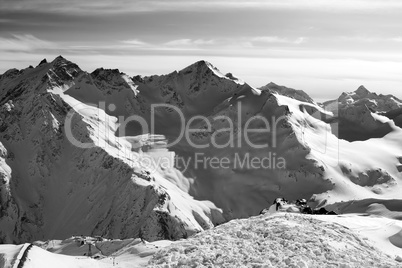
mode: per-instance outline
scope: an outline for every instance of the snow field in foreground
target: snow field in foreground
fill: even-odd
[[[196,235],[188,240],[176,243],[156,253],[149,263],[149,267],[297,267],[301,268],[314,267],[341,267],[345,268],[360,267],[402,267],[402,265],[376,249],[362,238],[345,227],[335,223],[329,223],[318,220],[308,215],[292,214],[283,213],[270,216],[259,216],[244,220],[234,220],[228,223]]]

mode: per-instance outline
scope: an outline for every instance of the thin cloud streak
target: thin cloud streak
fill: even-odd
[[[129,40],[125,40],[121,41],[121,43],[133,46],[138,47],[150,46],[151,45],[138,39],[131,39]]]
[[[276,36],[259,36],[261,37],[257,37],[251,38],[251,42],[255,42],[272,43],[278,43],[297,44],[301,44],[307,42],[308,38],[304,37],[299,37],[293,40],[292,40],[288,38],[283,38]]]
[[[40,39],[32,35],[27,34],[23,35],[14,34],[11,38],[0,38],[0,52],[17,51],[31,53],[46,53],[59,55],[65,53],[85,56],[87,54],[118,55],[122,54],[139,55],[155,55],[166,56],[170,55],[185,56],[200,55],[204,57],[213,56],[234,57],[245,57],[290,58],[335,59],[350,58],[355,59],[375,61],[402,61],[402,52],[393,50],[382,50],[374,51],[349,48],[341,50],[337,46],[333,47],[323,47],[306,46],[308,38],[304,37],[292,38],[294,39],[274,36],[260,36],[248,38],[227,39],[179,39],[167,41],[162,43],[158,42],[151,43],[138,39],[131,39],[112,42],[108,44],[101,44],[97,43],[80,45],[75,42],[73,46],[65,43],[55,42]],[[394,38],[393,42],[401,42],[402,39]],[[373,39],[373,43],[376,40],[383,42],[385,40],[379,39]]]
[[[57,48],[56,44],[52,42],[39,39],[34,36],[29,34],[22,35],[12,34],[13,38],[4,38],[0,37],[0,51],[23,51],[27,52],[44,49],[48,49]]]
[[[400,37],[391,38],[390,40],[396,42],[402,42],[402,36]]]
[[[199,46],[212,45],[216,44],[216,40],[212,40],[196,39],[195,40],[189,39],[180,39],[176,40],[173,40],[166,43],[163,45],[170,47],[176,47],[180,48],[180,47]]]
[[[87,13],[101,13],[105,14],[124,13],[147,12],[182,11],[202,12],[207,10],[210,11],[247,9],[294,10],[321,10],[339,12],[353,12],[358,13],[365,12],[394,10],[402,8],[402,2],[398,0],[294,0],[256,0],[252,1],[230,0],[222,0],[218,1],[208,0],[201,1],[185,0],[163,1],[118,0],[112,1],[104,0],[90,1],[72,0],[68,1],[56,0],[34,0],[26,1],[4,0],[0,2],[0,11],[5,12],[34,11],[43,12],[67,12],[84,14]]]
[[[146,50],[171,50],[190,49],[188,48],[204,50],[206,49],[215,50],[240,49],[249,48],[257,48],[263,45],[279,45],[284,48],[284,44],[293,45],[298,45],[307,42],[308,38],[304,37],[300,37],[293,39],[277,37],[278,36],[258,36],[260,37],[242,38],[233,38],[211,39],[192,39],[188,38],[172,40],[162,43],[150,43],[142,41],[138,39],[120,41],[124,44],[131,45],[136,48],[140,48]]]

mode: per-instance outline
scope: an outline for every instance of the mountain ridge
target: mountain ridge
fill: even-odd
[[[211,63],[205,60],[199,60],[183,68],[178,71],[173,71],[167,74],[142,76],[138,74],[131,76],[123,72],[119,71],[119,69],[104,69],[103,67],[99,67],[94,70],[89,74],[96,75],[100,71],[111,71],[129,76],[132,80],[137,81],[152,79],[155,77],[163,77],[170,76],[176,73],[185,72],[196,69],[202,66],[206,69],[208,69],[213,72],[216,76],[228,79],[237,83],[244,84],[244,81],[236,77],[231,73],[224,74],[216,67]],[[275,90],[281,89],[278,91],[284,91],[288,90],[292,91],[292,94],[299,94],[304,98],[306,98],[302,100],[309,102],[314,101],[308,94],[302,90],[297,89],[293,89],[285,86],[280,86],[274,82],[270,82],[265,85],[257,88],[260,89],[267,89],[270,87],[277,89]],[[371,93],[379,97],[386,97],[393,98],[400,102],[402,102],[399,98],[391,94],[378,94],[371,92],[363,85],[360,85],[354,92],[363,97]],[[37,66],[38,67],[43,64],[68,63],[74,65],[80,70],[77,64],[72,62],[65,58],[61,54],[54,59],[50,62],[47,61],[45,57]],[[31,69],[34,67],[30,66],[30,67],[24,69],[20,69],[12,68],[6,71],[2,74],[0,74],[0,78],[4,75],[20,72],[27,69]],[[350,95],[347,92],[343,92],[338,99],[344,95]],[[333,100],[323,101],[323,104],[334,101]],[[288,96],[290,96],[288,92]]]

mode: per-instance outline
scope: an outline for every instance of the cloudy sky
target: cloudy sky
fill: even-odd
[[[353,91],[362,83],[370,90],[382,93],[392,93],[402,99],[402,1],[398,0],[223,0],[214,1],[174,0],[145,1],[129,0],[68,0],[0,0],[0,74],[13,67],[20,68],[38,64],[45,56],[50,61],[59,54],[76,63],[84,70],[91,71],[98,67],[117,68],[131,75],[162,74],[181,69],[200,59],[208,60],[223,72],[231,72],[257,87],[273,82],[295,88],[304,90],[318,100],[337,97],[342,91]]]

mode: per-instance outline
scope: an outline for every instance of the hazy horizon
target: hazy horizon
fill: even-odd
[[[0,74],[11,68],[22,68],[36,64],[43,58],[50,60],[60,55],[76,63],[84,70],[91,71],[99,67],[116,68],[130,75],[164,74],[181,69],[201,59],[209,61],[224,73],[231,72],[256,88],[271,82],[304,91],[317,101],[336,98],[343,92],[353,91],[363,84],[372,92],[394,95],[401,98],[402,78],[402,34],[400,33],[402,2],[395,0],[285,0],[281,1],[269,0],[244,1],[236,0],[204,1],[191,0],[157,1],[73,1],[48,0],[14,1],[0,1]]]

